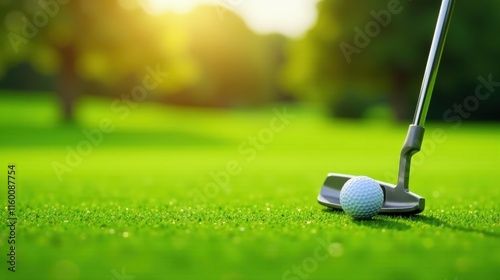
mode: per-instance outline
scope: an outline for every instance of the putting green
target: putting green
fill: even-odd
[[[142,103],[125,116],[110,110],[111,100],[85,99],[80,106],[79,127],[57,126],[54,102],[48,98],[20,96],[16,98],[0,97],[0,153],[5,177],[10,163],[16,163],[16,273],[8,272],[9,232],[7,225],[0,228],[1,279],[371,279],[496,279],[500,273],[500,229],[498,173],[500,162],[500,126],[464,122],[460,127],[437,123],[428,125],[423,151],[415,156],[410,189],[426,198],[426,210],[420,215],[409,218],[378,216],[369,221],[354,221],[341,212],[332,212],[317,204],[316,198],[326,174],[332,172],[365,175],[390,182],[396,175],[399,151],[408,126],[365,122],[327,121],[308,109],[278,105],[257,111],[237,111],[183,110]],[[7,184],[4,178],[0,205],[7,208]],[[2,210],[1,219],[6,220],[8,212]]]

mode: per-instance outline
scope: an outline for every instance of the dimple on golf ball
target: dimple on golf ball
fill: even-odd
[[[340,203],[343,210],[355,219],[369,219],[378,213],[383,205],[384,199],[383,191],[380,185],[374,180],[365,176],[358,176],[350,179],[345,183],[340,192]]]

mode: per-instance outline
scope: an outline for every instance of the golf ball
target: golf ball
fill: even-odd
[[[365,176],[360,176],[349,179],[343,186],[340,193],[340,203],[343,210],[355,219],[369,219],[378,213],[383,205],[384,199],[383,191],[380,185],[374,180]]]

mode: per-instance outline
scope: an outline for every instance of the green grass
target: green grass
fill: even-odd
[[[364,175],[387,181],[396,174],[399,151],[408,126],[365,122],[326,121],[309,109],[292,107],[287,110],[297,116],[253,157],[240,151],[240,145],[266,128],[273,117],[272,107],[256,111],[238,111],[184,110],[143,103],[122,121],[109,108],[110,100],[86,99],[79,108],[79,127],[57,126],[54,99],[18,97],[0,97],[0,152],[2,168],[7,177],[7,164],[15,162],[17,170],[17,213],[19,220],[17,231],[17,273],[7,272],[7,227],[0,227],[0,279],[128,279],[119,277],[123,270],[138,279],[496,279],[500,274],[500,229],[498,172],[500,164],[500,125],[464,124],[457,129],[445,124],[428,124],[426,142],[435,144],[435,149],[428,145],[420,154],[412,170],[411,189],[426,198],[427,209],[420,215],[409,218],[378,216],[369,221],[354,221],[343,213],[329,211],[317,204],[316,197],[327,172],[337,172]],[[102,118],[109,118],[116,127],[112,133],[104,134],[102,141],[59,181],[52,167],[54,161],[64,163],[67,155],[66,146],[75,147],[85,139],[81,131],[95,129]],[[239,174],[230,177],[230,186],[203,196],[206,184],[214,182],[209,173],[225,171],[228,162],[239,163]],[[441,128],[447,139],[438,143],[431,135]],[[5,207],[7,186],[3,185],[0,205]],[[7,212],[2,210],[1,219],[5,220]]]

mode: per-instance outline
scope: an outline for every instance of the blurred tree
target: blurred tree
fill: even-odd
[[[187,105],[234,106],[263,104],[284,95],[277,87],[277,74],[283,62],[282,51],[286,41],[285,37],[277,35],[260,36],[251,31],[240,17],[229,11],[225,12],[223,21],[219,16],[214,6],[200,7],[185,15],[161,12],[153,6],[148,6],[148,1],[130,0],[119,0],[91,2],[80,0],[0,0],[0,17],[5,18],[5,25],[0,26],[0,33],[5,35],[0,46],[3,55],[0,59],[0,72],[17,64],[29,62],[38,73],[58,76],[55,90],[60,98],[62,116],[67,122],[73,120],[75,103],[82,91],[118,92],[125,99],[133,88],[141,83],[144,76],[154,70],[168,75],[155,91],[171,93],[164,98],[169,102]]]
[[[358,0],[323,0],[318,4],[319,14],[317,23],[304,38],[292,44],[289,48],[289,61],[283,72],[282,79],[284,85],[295,92],[302,100],[327,103],[337,116],[360,117],[369,104],[386,99],[393,109],[394,115],[398,120],[406,119],[412,115],[414,101],[417,97],[441,1],[422,1],[414,2],[391,0],[362,1]],[[500,1],[481,1],[480,6],[477,2],[467,1],[457,3],[436,87],[436,96],[468,96],[474,91],[478,75],[498,72],[496,65],[500,58],[500,40],[493,36],[500,25],[496,11],[500,10]],[[443,102],[439,97],[436,101]],[[350,107],[354,109],[346,111]]]
[[[186,50],[186,41],[172,27],[179,23],[179,18],[171,15],[154,17],[146,13],[135,0],[106,1],[60,0],[2,0],[0,4],[0,16],[6,23],[0,26],[0,32],[5,40],[1,41],[0,75],[8,67],[27,60],[37,72],[44,74],[57,74],[58,80],[56,89],[61,101],[62,118],[66,121],[72,121],[74,117],[74,105],[83,85],[82,81],[96,81],[103,84],[112,85],[124,80],[140,81],[147,74],[146,67],[168,73],[170,78],[159,84],[159,89],[176,90],[193,81],[196,77],[196,69]]]
[[[276,90],[277,80],[277,74],[283,62],[279,57],[287,40],[283,36],[277,35],[260,36],[254,33],[239,16],[230,11],[226,11],[222,21],[212,6],[201,6],[186,16],[184,29],[187,36],[189,52],[198,65],[200,81],[190,88],[177,94],[166,96],[168,102],[186,105],[211,106],[221,107],[236,106],[248,106],[265,104],[276,99],[278,94]]]

